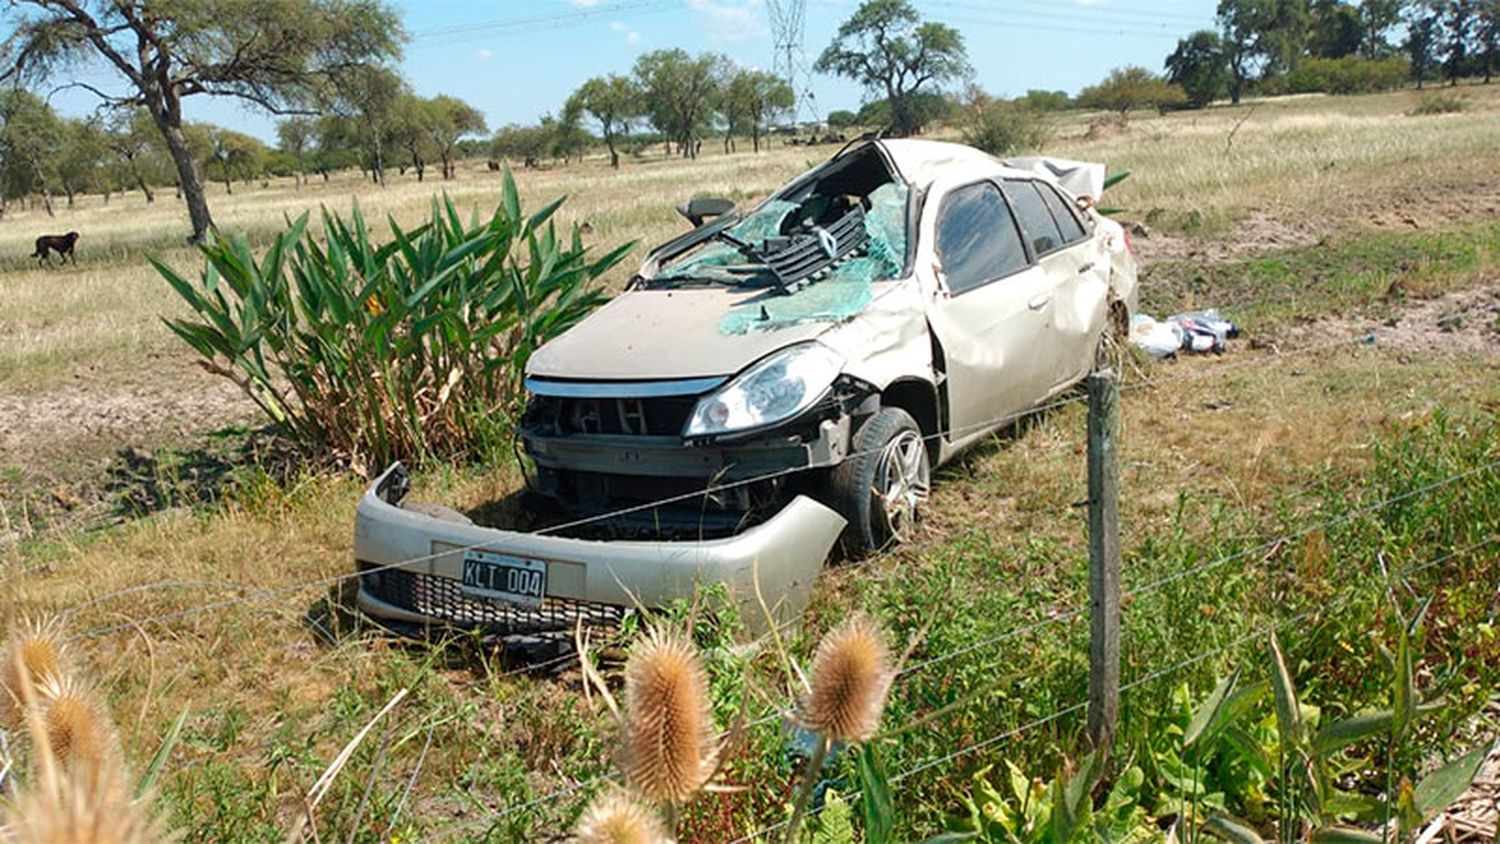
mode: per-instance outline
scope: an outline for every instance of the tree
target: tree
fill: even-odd
[[[1365,32],[1360,9],[1339,0],[1314,0],[1311,9],[1313,21],[1312,31],[1308,43],[1308,51],[1313,56],[1324,58],[1339,58],[1360,52]]]
[[[429,137],[433,148],[441,160],[443,178],[448,181],[455,177],[455,151],[460,141],[467,137],[485,133],[488,127],[481,112],[459,98],[447,95],[439,95],[428,101],[430,112]]]
[[[565,110],[576,109],[588,115],[599,127],[600,134],[609,152],[611,167],[619,169],[619,154],[616,142],[618,138],[628,134],[632,123],[642,114],[642,95],[632,80],[627,77],[611,74],[603,77],[594,77],[583,83],[571,96]]]
[[[1478,11],[1478,23],[1477,42],[1483,53],[1484,83],[1490,85],[1497,60],[1500,56],[1500,0],[1483,0]]]
[[[961,35],[954,29],[939,22],[923,22],[915,8],[906,0],[867,0],[839,28],[834,39],[817,60],[814,70],[852,79],[872,92],[883,93],[889,105],[893,130],[900,135],[911,135],[920,129],[910,101],[927,85],[965,77],[971,72]]]
[[[1450,86],[1456,85],[1459,77],[1465,72],[1469,43],[1472,37],[1476,19],[1476,0],[1448,0],[1441,5],[1442,13],[1442,25],[1444,40],[1445,62]]]
[[[844,110],[835,110],[828,113],[826,121],[830,128],[839,129],[845,129],[858,125],[858,115],[852,111]]]
[[[53,212],[48,181],[50,162],[62,143],[63,125],[48,104],[30,92],[19,88],[0,90],[0,210],[6,201],[38,193],[42,194],[49,215]]]
[[[266,149],[258,139],[239,132],[216,126],[205,127],[208,145],[205,172],[214,175],[225,184],[226,193],[232,194],[232,181],[236,178],[247,181],[260,174],[265,159]]]
[[[548,140],[546,151],[555,157],[563,159],[564,164],[576,158],[581,158],[591,139],[586,131],[582,129],[582,110],[565,108],[561,114],[556,116],[549,114],[543,116],[540,122]]]
[[[354,136],[364,155],[364,166],[375,183],[385,186],[385,153],[398,103],[405,89],[403,81],[392,69],[374,65],[363,65],[352,69],[346,76],[334,112],[349,119]]]
[[[312,146],[316,137],[316,125],[309,117],[296,116],[280,121],[277,126],[279,148],[295,161],[295,183],[299,190],[305,180],[304,157]]]
[[[90,189],[102,189],[105,183],[105,162],[109,152],[102,129],[94,120],[71,119],[63,121],[59,135],[59,144],[50,162],[50,168],[56,177],[57,183],[66,195],[68,207],[73,207],[76,195]]]
[[[1066,91],[1058,90],[1052,91],[1029,89],[1018,103],[1040,111],[1058,111],[1070,108],[1073,104],[1072,99]]]
[[[1168,81],[1180,86],[1186,93],[1188,103],[1195,108],[1202,108],[1228,91],[1230,71],[1220,35],[1210,30],[1200,30],[1179,41],[1175,50],[1165,61]]]
[[[1146,107],[1161,109],[1187,103],[1187,96],[1182,88],[1166,81],[1144,68],[1137,66],[1128,66],[1112,70],[1102,82],[1084,89],[1078,97],[1079,104],[1087,108],[1094,108],[1117,112],[1123,116],[1131,110]]]
[[[435,119],[435,114],[430,102],[408,92],[402,92],[391,107],[390,122],[385,132],[392,144],[405,152],[412,167],[415,171],[419,182],[425,181],[426,162],[435,154],[432,141]]]
[[[1392,53],[1392,49],[1385,35],[1401,21],[1402,0],[1360,0],[1360,15],[1362,30],[1361,54],[1368,58],[1377,59],[1388,57]]]
[[[737,69],[729,80],[724,97],[725,105],[724,110],[728,124],[726,136],[732,136],[737,128],[748,126],[752,138],[753,150],[759,153],[762,128],[777,114],[791,108],[795,102],[793,89],[787,81],[776,75],[763,71]]]
[[[520,159],[526,167],[536,166],[542,157],[548,153],[552,145],[551,129],[540,126],[529,126],[507,125],[498,130],[491,142],[490,152],[493,157],[501,159]]]
[[[724,61],[714,54],[703,54],[693,58],[681,48],[655,51],[640,56],[635,63],[634,74],[641,91],[644,114],[655,128],[669,141],[677,143],[681,156],[696,158],[701,136],[709,126],[719,83],[718,70]]]
[[[1289,71],[1303,55],[1310,23],[1306,0],[1220,0],[1216,14],[1221,29],[1221,40],[1230,74],[1228,86],[1231,102],[1238,105],[1247,83]]]
[[[90,91],[110,106],[143,106],[158,129],[175,166],[191,220],[193,240],[201,240],[213,223],[196,166],[183,133],[182,100],[196,96],[234,97],[276,114],[308,109],[343,89],[351,71],[398,56],[403,33],[395,10],[378,0],[11,0],[14,31],[0,46],[0,81],[12,77],[77,79],[72,72],[82,65],[97,60],[125,80],[127,93],[113,93],[76,80],[65,85]]]
[[[970,86],[966,96],[963,112],[963,142],[996,156],[1007,156],[1022,152],[1037,152],[1051,138],[1053,127],[1046,114],[1023,98],[1013,102],[990,96],[976,86]]]
[[[1407,35],[1403,45],[1408,57],[1412,74],[1418,89],[1422,88],[1429,69],[1435,64],[1440,32],[1440,9],[1434,5],[1426,3],[1415,3],[1407,8]]]
[[[161,137],[150,116],[143,108],[113,109],[105,131],[105,142],[116,158],[122,184],[134,184],[142,193],[148,204],[156,201],[151,183],[161,184],[167,181],[166,173],[171,171],[170,161],[159,148]]]

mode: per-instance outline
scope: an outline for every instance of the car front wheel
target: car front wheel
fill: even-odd
[[[852,554],[861,555],[910,539],[920,507],[928,497],[931,485],[931,467],[926,443],[918,425],[907,412],[899,408],[883,408],[867,420],[855,433],[852,454],[834,470],[832,481],[834,495],[847,522],[846,542]]]

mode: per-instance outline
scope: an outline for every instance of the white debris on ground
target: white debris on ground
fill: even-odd
[[[1137,314],[1131,319],[1130,338],[1133,343],[1155,359],[1171,357],[1180,351],[1199,353],[1223,353],[1229,340],[1240,335],[1238,326],[1222,317],[1216,309],[1179,313],[1160,321],[1143,314]]]

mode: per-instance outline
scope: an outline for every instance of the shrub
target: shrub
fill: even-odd
[[[1181,86],[1168,82],[1150,71],[1137,66],[1127,66],[1113,70],[1102,82],[1082,89],[1076,103],[1085,108],[1113,111],[1123,114],[1135,109],[1153,108],[1159,111],[1186,105],[1188,101],[1187,94]]]
[[[1033,107],[973,92],[963,112],[963,142],[997,156],[1038,151],[1052,136],[1053,125],[1046,115]]]
[[[152,264],[194,311],[196,318],[165,320],[170,328],[201,355],[206,369],[234,380],[282,430],[304,447],[331,450],[335,456],[376,469],[395,459],[478,458],[507,442],[523,366],[534,348],[571,326],[606,298],[593,282],[628,253],[630,243],[592,260],[575,227],[570,242],[560,241],[550,220],[561,199],[528,217],[523,214],[513,178],[505,173],[502,202],[488,220],[463,223],[449,198],[433,202],[430,220],[409,233],[390,220],[392,240],[378,245],[372,237],[356,204],[348,221],[324,208],[322,241],[308,231],[306,214],[290,224],[257,261],[244,237],[217,237],[200,248],[207,263],[195,284],[153,257]]]
[[[1463,112],[1467,107],[1467,101],[1460,96],[1444,94],[1432,94],[1423,97],[1409,114],[1415,116],[1446,114]]]
[[[1354,56],[1333,59],[1312,57],[1305,59],[1283,79],[1279,89],[1290,94],[1319,92],[1342,95],[1378,92],[1400,87],[1410,75],[1409,64],[1403,58],[1370,59]]]

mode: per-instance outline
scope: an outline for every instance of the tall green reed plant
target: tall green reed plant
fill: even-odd
[[[595,257],[583,243],[576,225],[568,239],[559,238],[552,218],[564,200],[555,200],[531,215],[524,214],[513,177],[505,173],[501,203],[486,221],[475,215],[465,224],[448,197],[433,200],[429,220],[408,232],[389,218],[390,240],[377,243],[356,203],[347,219],[323,208],[321,238],[309,230],[307,214],[291,222],[257,260],[244,236],[215,236],[201,247],[206,266],[192,282],[153,256],[150,262],[193,311],[193,317],[164,319],[168,327],[199,353],[206,369],[233,380],[282,430],[307,449],[325,450],[358,466],[376,469],[393,460],[470,459],[483,456],[509,440],[524,365],[535,348],[573,325],[607,298],[595,281],[633,248],[632,242]]]

